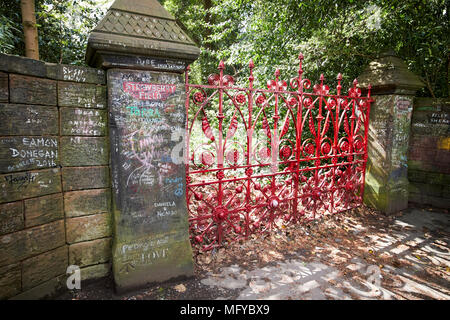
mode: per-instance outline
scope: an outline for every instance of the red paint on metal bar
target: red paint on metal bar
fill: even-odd
[[[299,54],[299,75],[289,81],[281,80],[279,69],[275,71],[274,79],[267,81],[267,89],[254,89],[253,60],[249,64],[249,83],[247,87],[235,87],[233,77],[224,74],[225,66],[222,60],[219,65],[219,74],[209,75],[207,85],[190,84],[187,70],[185,78],[187,123],[186,162],[187,184],[186,197],[188,205],[191,241],[202,250],[208,250],[256,233],[266,232],[293,223],[300,223],[360,206],[364,190],[370,105],[370,87],[367,97],[362,97],[356,79],[346,95],[342,95],[342,74],[337,75],[336,94],[331,93],[322,74],[319,83],[311,87],[311,81],[303,77],[303,55]]]

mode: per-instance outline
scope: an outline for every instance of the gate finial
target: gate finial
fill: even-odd
[[[251,59],[250,58],[249,64],[250,74],[249,78],[250,84],[252,84],[254,80],[253,72],[254,64],[253,60]]]
[[[278,80],[279,75],[280,77],[280,71],[278,67],[275,72],[275,76],[277,79]]]
[[[302,53],[300,53],[298,57],[299,59],[299,72],[298,70],[299,77],[299,81],[301,80],[301,76],[303,72],[302,65],[302,63],[304,59],[304,57]]]
[[[337,89],[337,94],[340,95],[341,93],[342,86],[341,85],[341,81],[343,78],[342,74],[340,72],[337,77],[338,82]]]

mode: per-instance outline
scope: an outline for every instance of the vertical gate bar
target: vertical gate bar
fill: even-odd
[[[303,55],[300,53],[298,57],[299,61],[298,77],[297,82],[297,90],[299,94],[298,99],[297,111],[296,120],[296,157],[295,171],[294,188],[294,223],[299,219],[298,214],[299,185],[300,173],[299,171],[300,167],[301,145],[301,133],[302,115],[303,109],[302,111],[303,93],[302,74],[303,72],[302,67]]]
[[[349,149],[350,154],[353,154],[354,148],[353,149],[354,139],[354,128],[355,112],[357,101],[357,96],[356,94],[353,96],[352,103],[352,114],[350,118],[350,135],[349,139],[350,145],[350,151]],[[354,163],[355,156],[351,155],[348,159],[350,163],[349,165],[350,167],[350,175],[349,179],[354,176],[356,169],[356,167],[354,171],[354,166],[353,161]],[[356,92],[357,82],[356,78],[353,82],[354,90]],[[348,192],[352,192],[351,190],[347,190]]]
[[[274,118],[273,133],[271,143],[271,169],[270,167],[271,175],[271,184],[270,189],[271,197],[275,196],[276,192],[276,174],[278,171],[278,149],[279,145],[278,140],[278,121],[279,117],[278,110],[279,92],[280,88],[279,81],[280,70],[277,68],[275,72],[275,88],[271,87],[270,89],[274,94],[275,102],[273,120]],[[269,214],[268,229],[271,230],[273,226],[274,218],[274,211],[275,207],[271,205],[273,203],[271,200],[270,205]]]
[[[304,72],[302,68],[302,64],[304,57],[301,53],[299,57],[300,61],[300,68],[301,66],[299,73],[301,75],[300,84],[301,100],[301,104],[299,127],[300,127],[299,132],[299,158],[298,169],[299,181],[301,184],[302,180],[300,177],[300,169],[301,157],[303,149],[302,144],[302,140],[304,125],[303,113],[304,111],[303,107],[304,97],[304,81],[302,77],[303,72]],[[301,188],[300,187],[299,192],[300,192]],[[302,202],[302,207],[303,205],[303,200]]]
[[[270,170],[271,174],[270,197],[275,196],[276,192],[276,174],[278,171],[278,149],[279,145],[278,140],[278,118],[279,120],[278,107],[279,93],[280,89],[279,80],[280,70],[277,68],[275,72],[275,89],[272,85],[269,89],[273,92],[275,101],[274,110],[274,114],[272,118],[274,119],[273,129],[273,133],[271,141],[271,166]],[[271,230],[273,226],[274,218],[274,209],[277,207],[271,205],[275,202],[270,202],[269,214],[268,229]],[[270,131],[270,127],[268,130]]]
[[[272,142],[271,173],[272,171],[272,182],[271,189],[272,196],[275,195],[276,189],[276,181],[275,168],[277,164],[278,156],[278,121],[279,117],[278,110],[278,102],[280,86],[279,85],[279,80],[280,70],[276,68],[275,75],[275,79],[276,83],[275,90],[275,106],[273,119],[274,119],[273,137]]]
[[[335,111],[336,115],[334,120],[335,122],[333,127],[334,129],[333,155],[333,159],[332,180],[333,184],[332,188],[333,192],[334,193],[336,186],[336,172],[337,168],[336,166],[338,161],[337,156],[338,143],[339,133],[339,118],[341,99],[341,91],[342,87],[341,85],[342,75],[340,72],[337,77],[338,82],[337,89],[337,100],[336,109]],[[334,198],[332,194],[332,212],[330,212],[334,214],[336,212],[335,207]]]
[[[251,172],[250,168],[251,162],[252,138],[253,134],[252,123],[253,96],[253,80],[254,82],[253,71],[254,65],[253,60],[250,60],[249,65],[250,72],[249,81],[248,111],[247,141],[247,162],[246,160],[247,167],[246,171],[247,177],[247,190],[246,197],[245,226],[245,237],[248,237],[249,233],[250,214],[249,210],[250,206],[251,186],[251,175],[247,173]]]
[[[218,161],[218,178],[219,182],[218,191],[218,207],[222,207],[223,203],[223,185],[222,181],[223,175],[219,173],[223,172],[223,154],[224,150],[223,141],[223,132],[222,123],[224,118],[223,109],[223,78],[224,62],[220,61],[218,68],[220,72],[219,79],[219,112],[217,117],[219,121],[219,125],[218,130],[219,130],[218,137],[219,138],[218,145],[218,153],[217,157]],[[222,221],[220,221],[218,225],[218,243],[221,244],[222,240]]]
[[[319,96],[319,115],[316,117],[317,121],[316,142],[316,150],[315,154],[316,160],[314,161],[315,175],[315,189],[313,193],[314,199],[314,209],[313,216],[315,220],[317,209],[318,209],[319,195],[315,193],[318,192],[319,180],[319,171],[318,167],[320,166],[320,160],[317,159],[320,157],[321,141],[321,129],[322,111],[323,89],[323,85],[324,77],[321,73],[320,80],[321,82]],[[312,113],[310,116],[312,117]]]

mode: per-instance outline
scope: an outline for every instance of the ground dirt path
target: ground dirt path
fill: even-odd
[[[81,290],[66,293],[57,299],[130,299],[134,300],[161,299],[280,299],[284,300],[327,299],[450,299],[450,215],[447,210],[424,208],[412,208],[391,216],[386,216],[366,208],[362,207],[304,225],[298,225],[281,229],[265,236],[252,236],[249,240],[233,243],[224,248],[205,253],[195,252],[196,276],[187,280],[167,283],[123,295],[114,295],[111,278],[84,285]]]

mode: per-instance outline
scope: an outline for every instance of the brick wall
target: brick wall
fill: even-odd
[[[67,265],[80,265],[82,280],[106,276],[110,271],[111,229],[109,162],[105,75],[101,70],[74,66],[50,64],[25,58],[0,54],[0,278],[0,299],[13,298],[39,298],[65,287]]]
[[[409,201],[411,202],[445,208],[450,208],[450,99],[416,98],[413,113],[408,158],[408,178],[410,182],[409,191]]]

